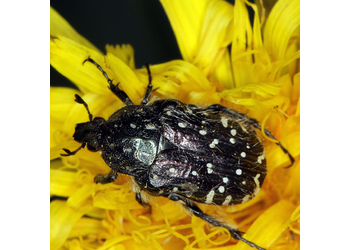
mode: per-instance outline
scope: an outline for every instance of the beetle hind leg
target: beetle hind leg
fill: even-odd
[[[186,198],[180,196],[175,194],[170,194],[168,197],[169,199],[174,201],[178,201],[192,214],[202,219],[215,226],[219,227],[223,227],[227,229],[230,233],[232,237],[238,240],[240,240],[244,242],[254,248],[261,250],[265,250],[266,249],[262,248],[251,242],[242,237],[242,234],[244,234],[244,232],[231,228],[207,214],[204,213],[197,205]]]
[[[142,197],[141,192],[136,192],[135,195],[136,201],[142,206],[147,209],[150,214],[152,212],[152,208],[150,204],[149,203],[144,201],[143,199],[142,201]]]
[[[291,167],[294,163],[295,161],[293,157],[285,147],[271,134],[272,133],[265,129],[264,128],[264,133],[269,137],[272,139],[276,140],[277,141],[276,144],[277,145],[281,148],[284,153],[288,155],[289,158],[291,163],[287,168]],[[255,119],[255,122],[251,124],[253,126],[262,131],[262,129],[261,127]]]

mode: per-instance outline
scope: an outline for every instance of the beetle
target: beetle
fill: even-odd
[[[230,227],[202,211],[195,202],[227,206],[247,202],[258,194],[267,173],[264,145],[254,129],[262,129],[256,120],[242,113],[217,104],[202,108],[195,105],[186,104],[174,99],[159,100],[149,103],[150,97],[153,91],[151,72],[148,63],[146,67],[149,81],[144,95],[140,105],[135,105],[124,91],[114,84],[102,67],[89,57],[82,63],[89,62],[95,65],[102,73],[109,83],[109,88],[126,106],[116,111],[106,120],[100,117],[93,118],[86,103],[79,95],[75,95],[75,101],[85,106],[89,117],[89,122],[76,124],[73,140],[83,144],[74,151],[63,148],[66,153],[60,155],[65,156],[73,155],[86,146],[92,152],[100,151],[103,159],[112,170],[107,174],[98,174],[93,181],[104,184],[115,181],[120,173],[132,176],[136,189],[136,200],[144,207],[151,211],[151,206],[142,197],[142,191],[154,196],[163,196],[180,203],[192,214],[214,225],[228,229],[232,237],[242,241],[257,249],[264,249],[242,237],[244,233]],[[277,144],[289,157],[293,165],[294,160],[290,153],[278,142]],[[275,139],[269,131],[264,130],[266,135]]]

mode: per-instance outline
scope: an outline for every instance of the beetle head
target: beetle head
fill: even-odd
[[[101,146],[101,142],[103,127],[106,119],[100,117],[96,117],[92,120],[92,115],[89,110],[87,103],[78,95],[76,93],[75,97],[75,101],[80,104],[84,105],[87,111],[89,118],[89,122],[82,123],[76,124],[75,128],[75,132],[72,139],[83,144],[80,147],[73,151],[63,148],[63,150],[68,154],[61,154],[61,156],[67,156],[76,154],[79,150],[83,148],[87,145],[87,149],[93,152],[95,152],[99,150]]]
[[[87,149],[93,152],[95,152],[99,150],[101,146],[101,140],[103,127],[105,120],[104,118],[96,117],[92,120],[93,121],[82,123],[76,124],[75,128],[75,132],[72,138],[76,141],[87,145]]]

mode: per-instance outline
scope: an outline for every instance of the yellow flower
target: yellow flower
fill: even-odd
[[[289,159],[276,144],[267,138],[264,142],[266,150],[268,174],[259,194],[249,202],[233,206],[218,206],[199,204],[203,211],[215,216],[245,232],[244,238],[262,247],[270,249],[298,249],[300,242],[300,190],[299,186],[300,162],[299,136],[300,132],[300,51],[299,47],[300,5],[299,0],[278,0],[263,25],[260,21],[260,11],[263,7],[241,0],[235,0],[235,6],[221,0],[185,1],[160,0],[173,27],[183,59],[151,66],[156,99],[174,97],[183,102],[203,106],[218,103],[247,114],[256,119],[286,147],[295,159],[295,164],[288,169]],[[133,48],[129,45],[106,46],[107,54],[103,55],[99,50],[76,32],[56,11],[51,8],[50,60],[52,66],[74,83],[79,90],[60,87],[51,87],[51,163],[50,196],[68,197],[67,201],[56,199],[51,202],[51,249],[198,249],[202,248],[221,249],[253,249],[246,244],[231,238],[224,228],[208,228],[205,222],[194,216],[190,217],[172,201],[158,197],[150,197],[153,208],[152,215],[138,204],[130,188],[131,184],[128,176],[120,175],[116,182],[103,185],[93,183],[95,174],[109,172],[109,168],[103,161],[100,154],[83,149],[73,156],[60,157],[63,148],[75,149],[81,145],[72,140],[75,124],[88,121],[88,116],[83,106],[74,102],[74,94],[79,94],[88,104],[92,115],[106,118],[125,105],[107,89],[106,79],[94,65],[81,63],[89,57],[94,59],[128,95],[134,103],[139,103],[147,86],[148,78],[146,69],[135,69]],[[248,7],[255,13],[252,25],[249,19]]]

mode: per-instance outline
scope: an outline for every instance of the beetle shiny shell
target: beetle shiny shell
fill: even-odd
[[[149,99],[152,92],[152,79],[148,65],[149,82],[146,92],[140,105],[134,105],[126,93],[113,84],[101,67],[90,58],[86,59],[97,66],[107,79],[111,90],[115,94],[127,105],[114,113],[106,120],[100,117],[92,118],[87,105],[80,96],[76,95],[76,101],[84,105],[88,112],[90,121],[76,125],[73,139],[79,142],[83,145],[73,152],[65,149],[66,155],[73,155],[85,146],[93,152],[100,151],[105,162],[111,169],[111,173],[97,175],[94,180],[98,183],[107,183],[116,180],[119,172],[132,176],[137,186],[136,199],[142,205],[150,209],[150,205],[142,200],[142,191],[154,196],[164,196],[174,201],[178,201],[183,205],[193,214],[216,226],[221,226],[227,228],[233,237],[243,241],[258,249],[263,249],[241,237],[242,232],[230,228],[224,224],[201,211],[193,201],[208,204],[225,205],[238,204],[246,202],[253,198],[259,191],[267,173],[264,147],[254,128],[261,129],[257,121],[241,113],[217,104],[203,108],[193,105],[188,105],[174,99],[158,100],[149,104]],[[278,143],[282,150],[292,158],[288,152]],[[265,131],[272,138],[271,132]]]

